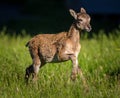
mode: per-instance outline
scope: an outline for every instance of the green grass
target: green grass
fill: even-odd
[[[12,36],[4,34],[4,30],[0,32],[0,98],[54,98],[120,98],[120,31],[116,30],[115,32],[117,32],[117,36],[113,34],[110,34],[109,37],[105,36],[104,31],[100,31],[100,32],[99,36],[93,35],[94,37],[90,39],[86,37],[87,35],[82,36],[81,43],[82,46],[81,51],[79,57],[79,63],[86,79],[89,87],[89,92],[85,92],[83,84],[79,76],[75,82],[69,81],[69,78],[71,74],[72,66],[71,62],[69,61],[62,63],[50,63],[40,69],[38,82],[35,84],[30,81],[29,85],[26,85],[24,81],[25,68],[30,65],[32,61],[30,57],[28,49],[25,46],[26,43],[31,37],[27,35],[21,36]]]

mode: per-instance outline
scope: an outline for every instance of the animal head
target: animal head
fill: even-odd
[[[89,15],[87,14],[85,9],[83,8],[81,8],[79,13],[77,13],[73,10],[71,9],[69,10],[71,15],[72,16],[73,16],[75,20],[75,24],[78,29],[85,30],[88,32],[90,32],[92,28],[91,29],[90,21],[91,19]]]

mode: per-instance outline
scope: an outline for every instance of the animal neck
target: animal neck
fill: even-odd
[[[81,30],[76,27],[75,23],[73,23],[70,28],[68,33],[68,37],[72,40],[74,41],[72,42],[79,42],[80,40],[80,34]]]

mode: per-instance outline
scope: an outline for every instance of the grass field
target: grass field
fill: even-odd
[[[70,61],[69,61],[62,63],[50,63],[40,69],[39,75],[39,79],[37,84],[33,84],[31,81],[27,86],[24,81],[25,68],[31,64],[32,62],[31,58],[29,54],[28,50],[25,46],[26,42],[31,38],[29,35],[19,36],[14,36],[6,35],[4,30],[3,29],[0,33],[0,98],[120,98],[120,30],[116,30],[111,34],[107,37],[102,30],[100,31],[98,36],[94,35],[93,34],[93,38],[88,39],[87,34],[83,35],[82,34],[81,45],[82,45],[81,52],[79,56],[79,63],[86,79],[89,87],[89,92],[85,92],[83,84],[79,76],[75,82],[70,81],[69,78],[71,74],[72,66]],[[116,34],[113,33],[115,32]]]

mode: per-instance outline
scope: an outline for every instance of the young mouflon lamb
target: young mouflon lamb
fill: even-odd
[[[82,72],[79,66],[78,61],[78,57],[80,50],[81,46],[79,42],[80,42],[80,32],[83,30],[85,30],[89,32],[91,31],[90,19],[91,19],[89,15],[87,14],[85,9],[83,8],[81,8],[79,13],[76,13],[74,10],[70,9],[69,11],[71,15],[74,19],[74,21],[71,26],[68,32],[63,32],[56,34],[39,34],[33,37],[26,45],[29,49],[30,54],[33,62],[30,66],[26,68],[26,71],[25,78],[28,83],[28,80],[31,74],[33,75],[33,80],[35,81],[37,79],[37,75],[39,71],[40,68],[47,63],[52,62],[63,62],[69,60],[73,61],[72,62],[73,68],[72,67],[71,79],[74,80],[76,79],[77,74],[81,74],[80,75],[84,82],[85,82],[85,78],[83,77]]]

